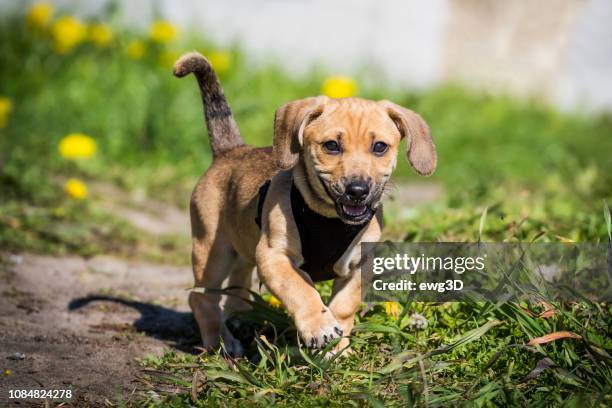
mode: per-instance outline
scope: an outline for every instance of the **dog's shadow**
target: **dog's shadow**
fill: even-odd
[[[71,300],[68,305],[68,310],[72,312],[82,308],[94,302],[110,302],[126,306],[134,309],[140,312],[140,317],[132,323],[133,328],[137,331],[153,338],[163,341],[170,346],[178,350],[185,352],[196,352],[195,346],[200,344],[199,334],[195,320],[191,312],[183,312],[159,305],[126,299],[119,297],[100,295],[91,295]]]

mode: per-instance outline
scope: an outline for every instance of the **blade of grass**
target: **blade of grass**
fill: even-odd
[[[445,353],[461,346],[477,340],[492,328],[502,323],[500,320],[492,320],[475,329],[469,331],[455,340],[453,343],[439,347],[426,353],[422,356],[418,356],[406,359],[406,352],[399,354],[391,363],[379,370],[380,374],[388,374],[405,366],[409,366],[418,362],[419,359],[424,359]]]
[[[574,339],[582,339],[582,336],[572,332],[568,331],[559,331],[552,333],[539,337],[530,340],[527,345],[531,346],[548,343],[554,341],[567,338]]]
[[[487,215],[488,211],[488,205],[483,211],[480,218],[479,227],[478,238],[478,242],[481,242],[482,235],[484,228]]]
[[[612,217],[610,211],[610,209],[606,200],[604,200],[604,208],[603,210],[604,214],[604,218],[606,222],[607,229],[609,240],[611,243],[612,241]]]

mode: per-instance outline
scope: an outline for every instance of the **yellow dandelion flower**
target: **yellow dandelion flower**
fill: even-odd
[[[159,65],[165,68],[172,68],[175,62],[180,56],[180,54],[174,51],[173,51],[163,50],[165,51],[161,51],[159,55],[158,60]]]
[[[277,308],[281,307],[282,303],[279,299],[272,295],[270,295],[267,301],[269,305],[275,308]]]
[[[173,41],[176,37],[178,33],[177,29],[174,25],[167,21],[156,21],[151,25],[149,33],[150,38],[154,41],[160,43],[167,43]]]
[[[114,36],[112,31],[108,25],[98,23],[90,26],[89,31],[89,40],[93,43],[101,47],[105,47],[109,45],[112,41]]]
[[[344,76],[331,76],[326,79],[321,86],[321,90],[322,94],[326,95],[332,98],[343,98],[350,97],[354,96],[357,92],[357,86],[356,82],[352,79],[348,77]]]
[[[54,8],[51,4],[44,2],[33,4],[29,9],[26,14],[26,20],[29,26],[35,28],[39,29],[43,29],[47,27],[52,17]]]
[[[59,19],[53,24],[52,33],[55,51],[60,54],[65,54],[70,52],[86,38],[87,31],[84,24],[74,17],[70,16],[64,16]]]
[[[394,318],[392,319],[397,319],[399,314],[399,308],[400,306],[398,302],[384,302],[385,308],[385,312],[388,316]]]
[[[13,372],[11,370],[7,369],[5,371],[4,369],[4,374],[5,376],[9,376],[13,374]]]
[[[140,40],[131,40],[127,45],[126,49],[126,53],[128,57],[134,60],[139,60],[143,58],[145,54],[146,50],[144,42]]]
[[[67,195],[72,198],[76,200],[82,200],[86,198],[88,193],[87,187],[85,183],[78,179],[72,178],[65,183],[64,189]]]
[[[95,140],[89,136],[77,133],[73,133],[63,137],[59,144],[59,151],[62,157],[66,159],[86,159],[92,157],[96,152],[97,148]]]
[[[228,71],[231,65],[231,56],[229,52],[223,51],[215,51],[206,55],[207,58],[216,72],[216,73],[221,75]]]
[[[9,117],[13,107],[10,99],[5,97],[0,97],[0,128],[4,128],[7,125]]]

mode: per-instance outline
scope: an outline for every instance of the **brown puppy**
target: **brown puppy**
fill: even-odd
[[[395,166],[399,141],[406,137],[408,161],[419,174],[430,175],[436,167],[436,152],[428,126],[418,114],[387,101],[376,102],[357,98],[333,99],[321,96],[290,102],[278,109],[275,116],[273,148],[256,148],[245,145],[215,74],[207,60],[199,54],[191,53],[179,58],[174,67],[174,73],[178,78],[194,72],[200,86],[214,162],[195,187],[190,204],[193,241],[193,268],[196,288],[220,288],[227,277],[227,286],[250,287],[252,270],[256,267],[261,281],[284,304],[294,321],[300,335],[309,347],[320,348],[335,338],[343,337],[336,349],[345,349],[361,300],[360,243],[377,241],[380,237],[382,222],[381,196]],[[221,338],[229,354],[240,355],[244,349],[224,325],[227,311],[239,311],[248,306],[237,296],[229,296],[224,307],[220,306],[221,296],[203,290],[190,293],[189,302],[200,328],[204,347],[216,348]],[[328,306],[324,304],[314,286],[313,281],[334,278],[333,293]]]

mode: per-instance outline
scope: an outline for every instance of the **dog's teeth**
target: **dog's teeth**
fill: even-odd
[[[364,205],[350,205],[344,204],[343,207],[344,212],[352,216],[358,216],[364,214],[368,208]]]

